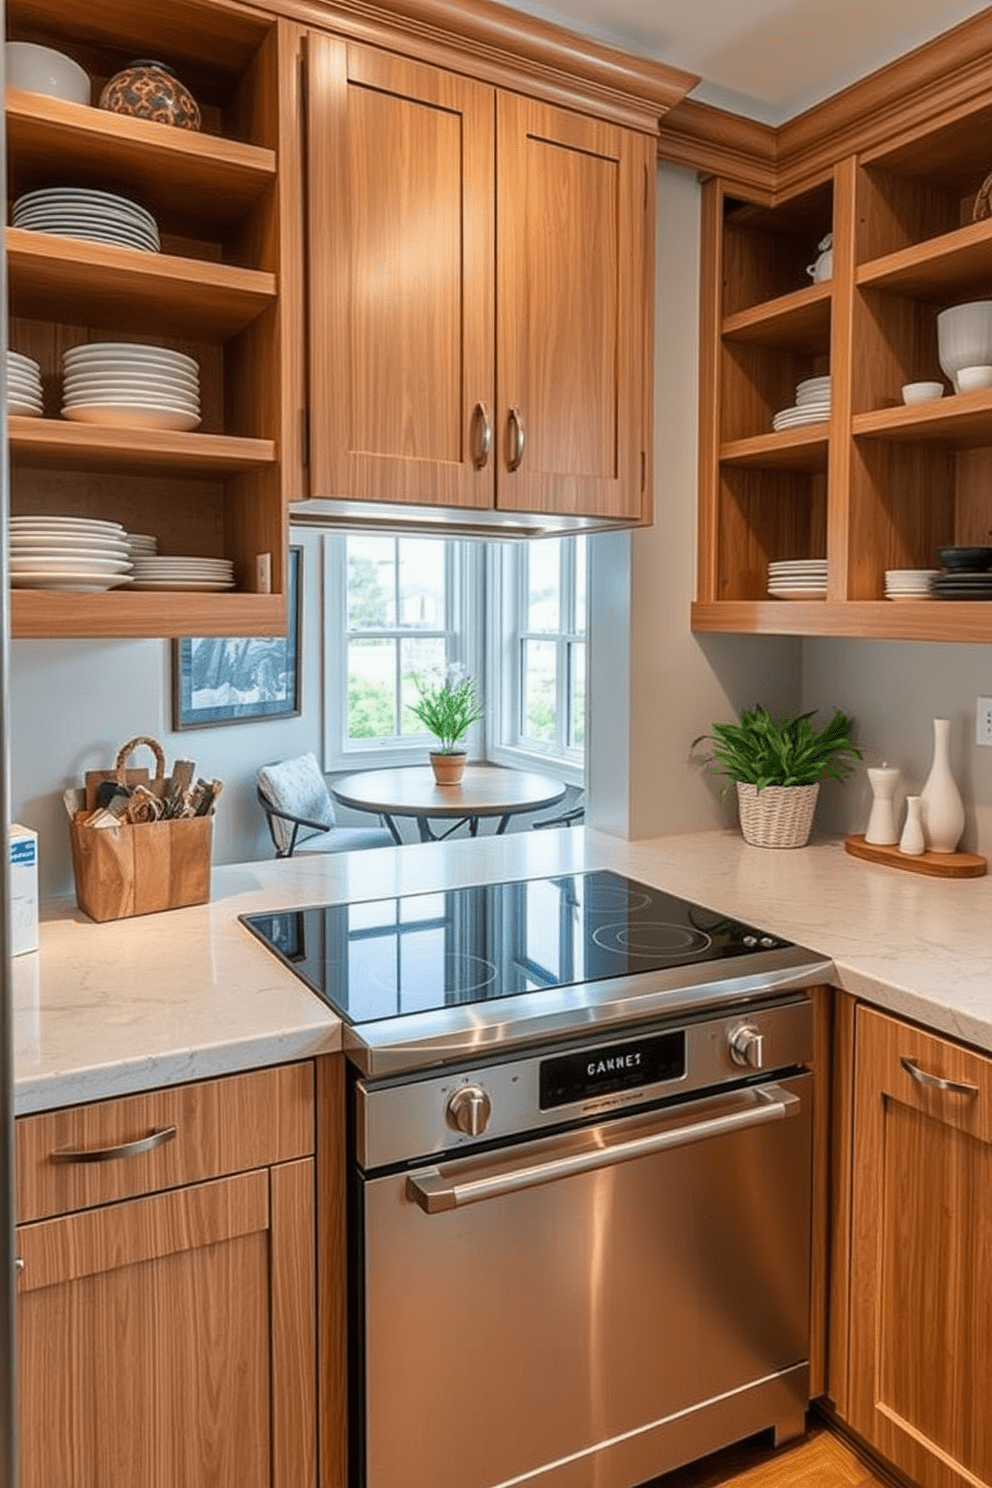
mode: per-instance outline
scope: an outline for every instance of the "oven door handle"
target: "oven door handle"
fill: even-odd
[[[466,1179],[462,1182],[448,1182],[441,1167],[433,1167],[407,1177],[406,1195],[427,1214],[439,1213],[587,1172],[746,1129],[797,1114],[801,1098],[778,1085],[748,1088],[729,1097],[736,1109],[706,1119],[687,1122],[626,1141],[555,1159],[546,1159],[527,1166]]]

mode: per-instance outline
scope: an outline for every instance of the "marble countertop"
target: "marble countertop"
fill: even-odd
[[[935,1029],[992,1052],[992,879],[938,880],[853,859],[839,842],[816,842],[798,851],[747,847],[735,831],[714,832],[627,842],[587,829],[526,833],[215,868],[209,905],[95,925],[68,902],[45,906],[37,952],[14,958],[14,1110],[20,1114],[313,1056],[340,1048],[340,1023],[323,1002],[276,960],[237,919],[243,913],[427,891],[468,883],[598,868],[614,869],[792,939],[834,960],[836,985]]]

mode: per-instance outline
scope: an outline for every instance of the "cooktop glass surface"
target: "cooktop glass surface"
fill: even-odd
[[[536,990],[740,957],[788,946],[788,941],[610,871],[592,872],[463,887],[438,892],[240,916],[249,929],[343,1018],[356,1025],[462,1004],[485,1002]]]

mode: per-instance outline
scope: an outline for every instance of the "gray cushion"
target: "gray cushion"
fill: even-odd
[[[325,830],[335,826],[334,808],[324,776],[313,753],[309,752],[299,757],[262,767],[257,774],[258,785],[266,797],[278,811],[319,824]],[[272,828],[281,851],[288,851],[293,831],[293,824],[273,817]],[[316,828],[301,828],[297,835],[297,848],[307,839],[317,835]]]
[[[371,848],[381,846],[395,846],[394,840],[388,829],[380,827],[358,828],[336,827],[331,831],[310,836],[302,846],[298,845],[295,851],[296,855],[323,853],[334,853]]]

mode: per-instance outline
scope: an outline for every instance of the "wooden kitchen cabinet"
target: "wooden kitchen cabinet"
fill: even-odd
[[[987,296],[992,262],[992,220],[971,221],[975,200],[989,166],[980,144],[991,110],[980,95],[961,105],[950,77],[922,113],[913,97],[894,103],[888,130],[826,167],[779,192],[743,188],[716,176],[704,186],[702,298],[698,574],[693,629],[988,642],[992,637],[992,603],[885,599],[885,571],[902,568],[940,568],[939,546],[987,542],[992,528],[992,392],[982,391],[904,407],[900,388],[909,381],[944,380],[937,357],[936,319],[942,308]],[[769,561],[825,557],[829,587],[825,601],[783,602],[766,594]],[[830,422],[772,432],[771,415],[793,404],[799,378],[830,372],[833,384]],[[825,232],[834,233],[832,279],[812,285],[805,272]]]
[[[835,1395],[840,1415],[868,1443],[922,1488],[957,1488],[992,1483],[992,1419],[986,1404],[992,1397],[992,1247],[992,1059],[862,1005],[855,1011],[854,1082],[847,1355]]]
[[[151,253],[7,227],[10,345],[41,363],[44,418],[9,417],[12,512],[100,517],[158,537],[159,553],[226,557],[234,560],[236,591],[222,593],[13,591],[12,634],[32,637],[273,633],[285,630],[286,500],[299,486],[299,412],[302,378],[300,274],[295,265],[301,218],[296,60],[301,32],[289,22],[209,0],[128,5],[125,0],[92,0],[68,7],[62,0],[12,0],[7,9],[8,37],[48,44],[73,56],[90,74],[94,105],[106,80],[136,56],[160,57],[172,65],[200,102],[203,125],[198,133],[15,90],[7,92],[8,199],[42,186],[71,185],[119,193],[149,209],[159,225],[163,251]],[[147,342],[184,351],[199,363],[202,423],[193,433],[77,424],[61,419],[62,353],[71,346],[101,340]],[[268,555],[269,585],[259,573],[258,556]]]
[[[308,171],[311,335],[310,494],[316,497],[588,516],[629,521],[650,521],[654,148],[649,135],[389,52],[313,32],[308,37]]]
[[[316,1405],[314,1073],[307,1062],[18,1120],[17,1124],[19,1452],[23,1488],[91,1488],[96,1483],[140,1483],[143,1488],[310,1488],[316,1484]],[[140,1142],[172,1128],[176,1134],[153,1148],[105,1161],[58,1160],[67,1151],[88,1153]]]

